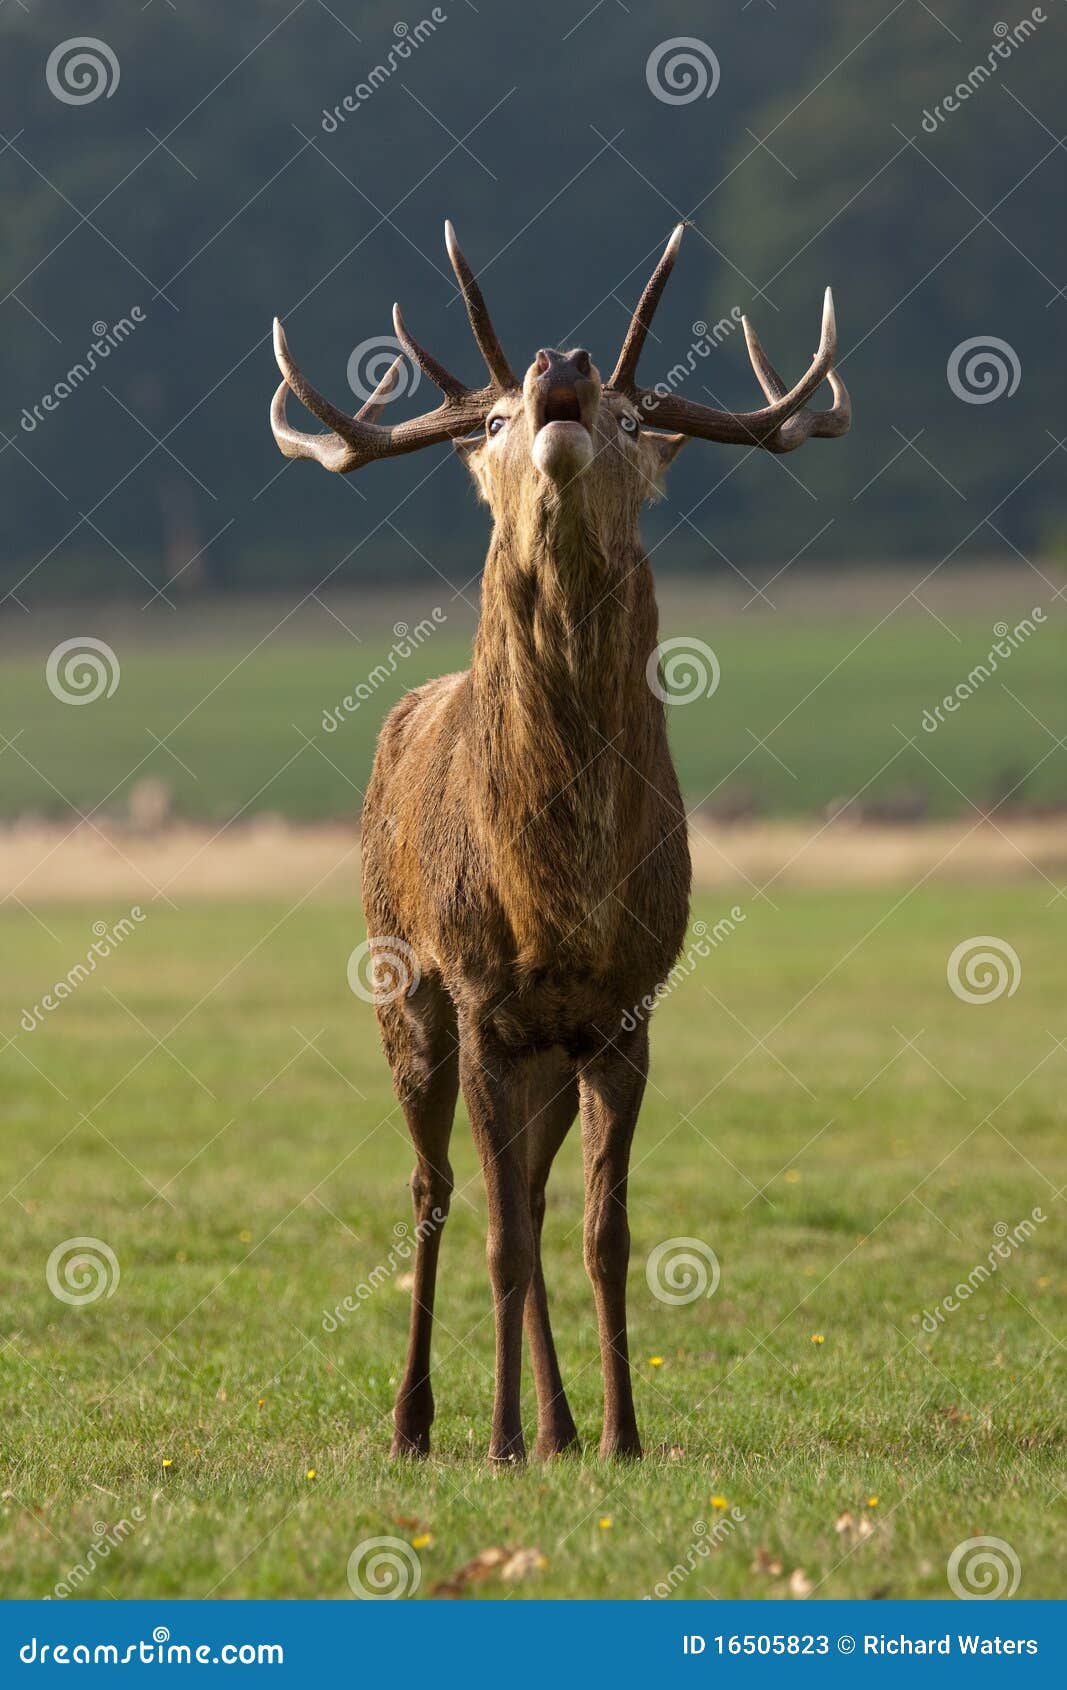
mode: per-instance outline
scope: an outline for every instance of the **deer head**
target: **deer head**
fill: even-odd
[[[760,409],[735,414],[689,401],[660,386],[648,389],[636,385],[637,364],[655,311],[679,249],[685,225],[677,225],[637,304],[614,370],[605,384],[586,350],[541,348],[520,384],[503,352],[476,280],[458,244],[451,223],[445,223],[446,245],[473,331],[490,376],[484,388],[470,389],[412,338],[396,305],[393,322],[400,345],[444,394],[442,404],[422,416],[387,427],[378,422],[402,362],[399,356],[367,403],[353,417],[337,409],[312,386],[293,361],[279,320],[274,323],[275,354],[283,377],[271,409],[271,428],[285,456],[311,458],[333,471],[346,474],[374,461],[451,440],[466,460],[495,516],[534,502],[572,502],[603,516],[635,514],[641,500],[658,493],[666,466],[689,437],[780,452],[792,451],[810,437],[831,437],[847,433],[851,418],[850,398],[834,367],[836,328],[831,292],[826,290],[819,347],[806,373],[789,389],[767,358],[747,318],[742,319],[751,362],[768,403]],[[307,435],[292,428],[285,413],[290,389],[330,432]],[[834,404],[825,411],[813,411],[807,403],[824,380],[830,383]]]

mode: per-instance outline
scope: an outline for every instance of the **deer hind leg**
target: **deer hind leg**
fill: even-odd
[[[642,1025],[631,1034],[620,1033],[582,1068],[580,1078],[583,1154],[586,1184],[584,1243],[585,1263],[594,1287],[604,1384],[604,1419],[600,1450],[602,1456],[641,1456],[641,1447],[633,1401],[626,1316],[626,1285],[630,1240],[627,1210],[627,1183],[630,1148],[645,1085],[648,1060],[648,1030]]]
[[[538,1407],[537,1454],[547,1457],[578,1449],[578,1435],[564,1389],[552,1333],[541,1256],[541,1237],[545,1208],[545,1188],[552,1163],[578,1112],[578,1077],[564,1060],[543,1059],[533,1071],[529,1081],[527,1134],[529,1190],[533,1239],[533,1271],[524,1309],[524,1321],[535,1381]]]
[[[416,1239],[409,1340],[405,1369],[394,1407],[392,1455],[424,1456],[429,1453],[434,1406],[430,1374],[430,1358],[436,1276],[442,1231],[454,1184],[448,1153],[458,1088],[458,1046],[453,1005],[442,985],[424,978],[414,993],[382,1008],[380,1019],[395,1084],[417,1156],[411,1181]]]
[[[533,1272],[533,1239],[527,1161],[526,1126],[527,1064],[500,1047],[484,1028],[470,1021],[460,1027],[460,1081],[485,1179],[488,1213],[487,1259],[494,1303],[496,1355],[493,1419],[489,1453],[491,1462],[514,1465],[525,1459],[520,1407],[523,1311]]]

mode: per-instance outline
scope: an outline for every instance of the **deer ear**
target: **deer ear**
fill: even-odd
[[[452,444],[457,454],[466,464],[471,474],[481,498],[488,501],[487,489],[483,473],[483,460],[481,455],[485,442],[484,436],[480,434],[475,436],[454,438]]]
[[[661,472],[665,471],[679,452],[686,444],[689,437],[680,433],[649,432],[645,437],[655,452],[659,467]]]
[[[651,459],[648,475],[650,486],[648,497],[653,502],[663,495],[666,473],[675,456],[687,442],[688,436],[680,433],[650,432],[642,434],[642,443],[647,454],[646,463]]]
[[[483,435],[478,436],[454,438],[452,444],[458,455],[471,467],[472,458],[484,443]]]

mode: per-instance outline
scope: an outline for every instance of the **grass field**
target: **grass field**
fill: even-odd
[[[963,812],[1013,790],[1017,803],[1062,802],[1067,791],[1063,754],[1056,754],[1067,652],[1064,621],[1053,585],[1022,566],[934,576],[916,600],[908,595],[923,571],[793,581],[789,574],[767,589],[775,609],[734,582],[667,582],[660,591],[662,637],[703,641],[718,658],[722,677],[714,695],[671,707],[671,735],[682,786],[691,801],[777,813],[811,813],[860,792],[869,801],[908,794],[939,815]],[[0,817],[27,811],[64,816],[70,803],[121,811],[134,781],[155,775],[167,782],[182,813],[219,822],[265,810],[307,819],[358,812],[381,719],[390,705],[419,680],[467,665],[477,583],[457,598],[445,582],[430,581],[410,589],[342,595],[329,602],[212,601],[148,614],[99,606],[25,619],[13,611],[0,635],[0,724],[16,747],[5,755],[0,788]],[[56,644],[82,634],[109,641],[120,669],[114,695],[79,709],[59,701],[45,685],[45,661]],[[1037,605],[1048,618],[931,734],[922,717],[988,658],[998,624],[1013,627]],[[390,657],[397,625],[411,632],[421,624],[432,629],[406,656]],[[324,715],[363,686],[360,702],[332,732],[323,728]]]
[[[594,1457],[495,1475],[483,1465],[490,1411],[491,1327],[480,1178],[462,1113],[453,1146],[459,1189],[445,1238],[437,1339],[435,1457],[417,1468],[385,1460],[408,1309],[395,1228],[406,1219],[410,1154],[376,1043],[372,1011],[346,988],[345,957],[362,934],[354,902],[152,904],[146,920],[73,996],[27,1034],[19,1019],[87,951],[92,924],[126,909],[4,906],[0,1020],[5,1117],[2,1149],[5,1237],[0,1333],[1,1571],[5,1596],[153,1596],[346,1597],[349,1555],[370,1537],[415,1541],[423,1598],[488,1547],[538,1549],[545,1564],[517,1583],[493,1574],[467,1587],[473,1597],[685,1595],[944,1596],[950,1552],[975,1535],[1003,1538],[1020,1561],[1019,1597],[1059,1595],[1063,1549],[1064,1402],[1056,1371],[1065,1285],[1059,1232],[1064,1132],[1063,907],[1034,883],[811,894],[749,904],[744,923],[661,1005],[632,1181],[632,1330],[646,1462],[618,1470]],[[571,1138],[551,1186],[545,1258],[565,1376],[587,1450],[596,1449],[599,1389],[590,1294],[580,1262],[578,1142]],[[945,981],[948,953],[972,934],[1001,935],[1022,959],[1019,990],[979,1006],[960,1001]],[[644,1263],[660,1241],[697,1237],[722,1264],[716,1294],[674,1307],[651,1294]],[[51,1294],[45,1267],[57,1243],[86,1236],[106,1242],[120,1265],[112,1295],[75,1307]],[[931,1333],[921,1320],[1035,1209],[1047,1218]],[[378,1268],[379,1286],[332,1332],[324,1318]]]

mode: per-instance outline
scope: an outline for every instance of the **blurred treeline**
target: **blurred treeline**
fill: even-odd
[[[479,373],[442,248],[442,217],[454,218],[516,365],[544,344],[583,343],[609,368],[634,297],[677,215],[694,221],[642,367],[649,382],[689,353],[696,324],[748,309],[786,376],[798,374],[814,348],[822,286],[832,279],[857,425],[846,443],[816,442],[784,461],[694,443],[677,463],[670,502],[648,519],[653,542],[703,499],[656,558],[677,568],[761,572],[797,561],[1055,553],[1067,526],[1062,417],[1066,155],[1060,136],[1067,27],[1061,0],[1047,0],[1042,24],[931,134],[922,122],[1018,18],[975,0],[864,6],[833,0],[707,8],[686,0],[643,6],[445,0],[423,43],[331,134],[320,122],[432,8],[398,12],[399,0],[151,0],[68,0],[0,10],[3,432],[0,444],[0,585],[27,604],[81,594],[175,590],[276,587],[386,575],[467,582],[481,563],[486,519],[442,448],[341,481],[303,463],[282,469],[265,422],[275,376],[268,325],[279,310],[304,369],[339,403],[356,407],[344,374],[353,347],[390,329],[389,306],[399,296],[414,332],[462,374]],[[112,95],[78,106],[54,98],[44,72],[52,48],[75,35],[104,39],[122,67]],[[645,64],[661,41],[692,36],[712,47],[722,72],[714,97],[670,105],[649,92]],[[1022,369],[1017,393],[988,404],[962,403],[945,378],[952,349],[977,335],[1007,341]],[[146,319],[110,359],[31,431],[20,420],[89,348],[95,323],[114,324],[137,305]],[[759,402],[740,333],[731,333],[697,369],[686,391],[739,408]]]

